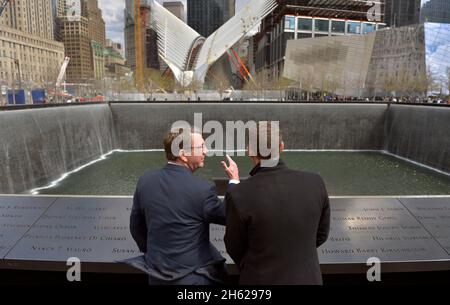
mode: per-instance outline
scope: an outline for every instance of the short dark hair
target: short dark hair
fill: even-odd
[[[249,147],[251,151],[256,152],[256,157],[261,160],[268,160],[273,158],[272,153],[270,153],[264,157],[260,149],[260,142],[262,141],[262,137],[266,136],[266,140],[267,148],[271,151],[274,149],[278,149],[278,158],[279,156],[279,150],[281,142],[283,141],[281,131],[277,123],[274,133],[278,131],[278,143],[276,143],[277,147],[273,148],[271,147],[272,135],[272,124],[269,120],[269,122],[258,122],[256,130],[252,130],[254,131],[249,134],[250,137],[256,137],[256,143],[249,141]],[[268,123],[262,125],[259,123]],[[256,148],[252,146],[256,144]],[[254,134],[256,131],[256,135]]]
[[[171,132],[167,133],[164,139],[164,147],[166,158],[169,161],[176,161],[178,157],[179,156],[175,156],[172,151],[172,144],[175,139],[176,138],[182,134],[183,130],[181,129],[177,132]],[[180,142],[179,148],[182,149],[182,142]]]

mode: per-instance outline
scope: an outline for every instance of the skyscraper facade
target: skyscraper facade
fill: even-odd
[[[35,87],[45,87],[55,82],[61,65],[64,59],[64,48],[63,44],[55,41],[53,35],[53,12],[50,0],[22,0],[20,1],[13,1],[8,4],[0,19],[0,84],[9,87],[21,87],[27,89],[32,89]]]
[[[141,6],[140,10],[141,16],[141,46],[143,68],[160,69],[160,61],[158,56],[156,32],[151,27],[151,18],[150,7],[145,1],[141,1]],[[125,38],[125,53],[128,67],[134,72],[136,69],[136,50],[135,27],[134,4],[134,0],[125,0],[125,26],[124,30]]]
[[[232,17],[235,15],[235,0],[187,0],[187,17],[188,25],[204,37],[207,37],[217,30],[222,25]]]
[[[429,0],[424,2],[423,3],[421,8],[420,17],[420,22],[445,23],[450,23],[450,0]]]
[[[71,58],[67,69],[67,79],[71,82],[79,83],[90,82],[94,79],[101,79],[104,75],[104,68],[105,62],[102,54],[102,50],[105,46],[106,41],[105,36],[105,24],[102,17],[102,13],[98,6],[98,0],[81,0],[81,16],[73,20],[64,14],[58,18],[60,19],[60,33],[61,39],[64,44],[66,51],[66,55]]]
[[[386,0],[386,9],[385,13],[386,17],[386,22],[389,27],[399,27],[409,25],[413,25],[426,22],[441,23],[450,23],[450,0]]]
[[[32,34],[36,36],[48,39],[53,39],[53,14],[52,5],[49,0],[22,0],[20,1],[13,1],[8,4],[0,19],[0,24],[14,29]]]
[[[386,11],[385,9],[386,22],[389,27],[398,27],[407,25],[418,24],[420,21],[420,14],[421,0],[387,0],[386,3]]]
[[[88,29],[89,27],[89,34],[91,39],[99,43],[104,47],[106,46],[106,38],[105,23],[102,17],[102,12],[98,4],[98,0],[86,0],[81,3],[83,3],[82,10],[88,19],[89,23]]]
[[[128,67],[135,71],[136,64],[135,43],[135,34],[134,11],[134,0],[125,0],[124,23],[124,31],[125,55]]]

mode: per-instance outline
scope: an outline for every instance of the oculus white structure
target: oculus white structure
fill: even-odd
[[[194,82],[200,84],[204,83],[209,67],[215,62],[243,37],[259,24],[262,20],[276,8],[278,4],[276,0],[251,0],[245,7],[207,38],[202,37],[202,36],[179,19],[157,2],[153,0],[150,3],[152,15],[152,26],[157,33],[159,55],[169,67],[173,73],[177,81],[183,86],[188,86]]]

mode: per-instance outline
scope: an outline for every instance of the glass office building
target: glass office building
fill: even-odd
[[[187,24],[204,37],[208,37],[235,14],[235,0],[187,0]]]
[[[287,41],[294,39],[314,38],[353,35],[360,35],[367,34],[386,27],[384,20],[384,0],[379,1],[379,12],[375,14],[375,18],[371,19],[368,13],[371,7],[364,1],[332,0],[315,1],[305,0],[280,0],[278,7],[271,16],[266,18],[262,23],[259,34],[255,36],[255,41],[257,48],[256,54],[255,71],[258,73],[265,73],[269,79],[275,79],[281,77],[283,72]]]
[[[329,36],[360,34],[367,34],[386,27],[385,23],[365,22],[355,20],[335,19],[315,17],[286,15],[284,18],[284,31],[288,33],[294,33],[294,38],[307,38]]]
[[[386,22],[389,27],[398,27],[417,24],[426,22],[439,23],[450,23],[450,0],[386,0],[385,19]]]
[[[421,22],[440,23],[450,23],[450,0],[421,0],[420,20]]]
[[[300,85],[303,90],[315,92],[327,92],[343,96],[359,97],[388,96],[415,96],[419,97],[445,95],[449,94],[450,84],[450,24],[444,23],[424,23],[415,25],[387,29],[382,31],[377,31],[364,35],[344,35],[328,37],[321,39],[302,39],[289,41],[287,46],[284,71],[283,76],[294,81]]]

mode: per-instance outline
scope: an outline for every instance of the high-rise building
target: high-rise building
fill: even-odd
[[[61,28],[61,23],[62,19],[66,13],[66,0],[52,0],[53,24],[54,22],[54,39],[58,41],[62,41],[61,32],[60,34]]]
[[[418,24],[420,21],[420,14],[421,0],[386,0],[385,19],[386,22],[389,27],[397,27],[414,24]]]
[[[70,21],[66,19],[62,20],[60,30],[61,40],[64,44],[66,51],[66,55],[71,58],[66,73],[67,79],[71,82],[85,82],[90,81],[94,77],[91,59],[91,40],[88,29],[89,24],[86,17],[82,16],[79,21]]]
[[[52,8],[54,16],[55,17],[61,17],[65,14],[66,10],[66,0],[52,0]]]
[[[121,44],[113,41],[107,38],[106,43],[106,47],[104,51],[105,59],[106,73],[106,77],[110,79],[119,78],[124,76],[132,70],[125,65],[125,60],[122,53],[123,49]]]
[[[134,72],[136,65],[135,42],[135,33],[134,10],[134,0],[125,0],[124,23],[124,30],[125,56],[127,63],[128,67],[130,67]]]
[[[389,27],[397,27],[409,25],[413,25],[426,22],[441,23],[450,23],[450,0],[386,0],[386,9],[385,13],[386,17],[386,22]]]
[[[94,79],[101,79],[104,75],[105,60],[102,51],[105,46],[106,41],[105,36],[105,25],[101,11],[98,6],[98,0],[79,0],[81,5],[81,17],[74,19],[70,18],[64,14],[60,18],[60,31],[61,39],[64,44],[66,51],[66,55],[71,58],[67,70],[67,79],[71,82],[81,83],[86,82],[90,82]]]
[[[188,25],[204,37],[208,37],[235,14],[235,0],[187,0],[187,17]]]
[[[421,8],[420,17],[421,22],[444,23],[450,23],[450,0],[430,0],[424,2]]]
[[[376,1],[332,0],[313,1],[309,0],[278,0],[279,5],[273,13],[264,19],[255,38],[257,50],[255,71],[263,74],[261,78],[271,80],[281,77],[283,73],[287,41],[293,39],[314,38],[330,36],[353,35],[367,34],[385,27],[384,18],[385,0]]]
[[[184,6],[182,2],[180,1],[167,1],[163,3],[163,6],[172,13],[180,19],[180,20],[185,21],[185,15]]]
[[[53,38],[53,14],[51,2],[47,0],[22,0],[20,1],[13,1],[8,4],[0,19],[0,85],[4,85],[10,87],[19,87],[19,83],[22,88],[31,89],[34,87],[47,87],[55,83],[62,63],[64,59],[64,47],[62,43],[56,42]]]
[[[8,4],[0,19],[0,24],[21,31],[29,33],[35,36],[49,39],[53,39],[53,14],[51,2],[47,0],[21,0],[19,1],[13,1]]]
[[[432,95],[449,95],[450,47],[450,24],[425,22],[420,24],[391,28],[364,35],[341,36],[292,40],[288,42],[286,57],[286,65],[283,76],[296,82],[304,91],[315,92],[320,91],[345,96],[362,97],[409,96],[424,97]]]
[[[151,27],[151,21],[150,6],[145,1],[141,1],[141,35],[142,47],[141,51],[143,56],[142,59],[144,68],[160,69],[160,63],[158,55],[156,32]],[[134,0],[126,0],[125,17],[125,27],[124,31],[125,35],[125,49],[127,65],[132,71],[136,71],[136,49],[134,11]]]
[[[102,12],[98,4],[98,0],[86,0],[82,1],[83,5],[82,10],[87,17],[89,21],[89,34],[91,39],[99,43],[104,47],[106,43],[106,38],[105,23],[102,17]]]

